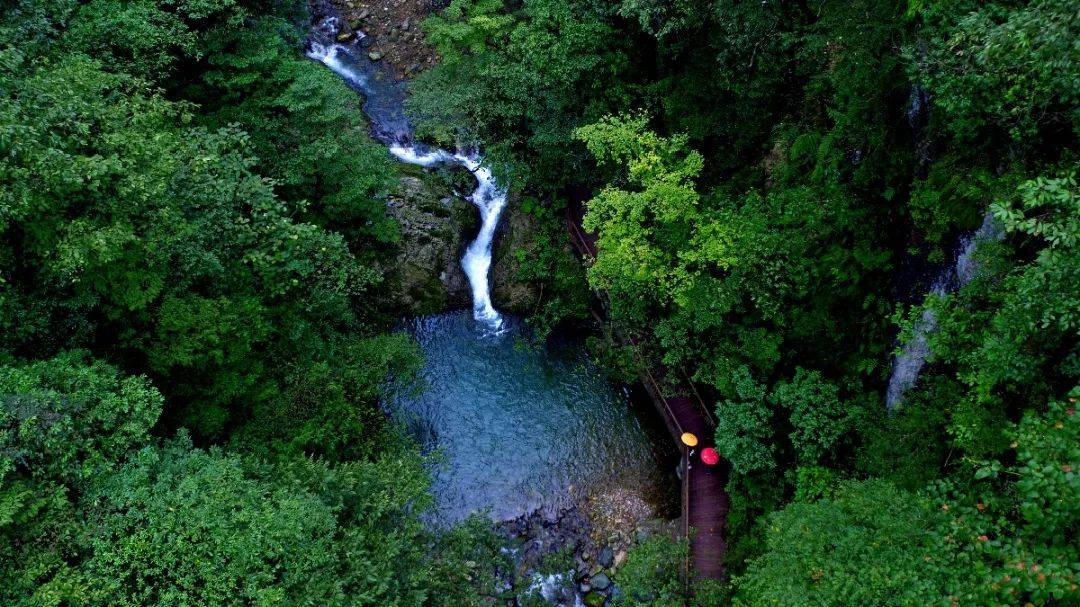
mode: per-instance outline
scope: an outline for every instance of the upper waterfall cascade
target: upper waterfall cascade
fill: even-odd
[[[399,83],[389,81],[349,47],[331,41],[337,28],[336,18],[328,17],[314,31],[307,55],[327,66],[347,83],[365,96],[365,111],[371,120],[373,133],[377,139],[389,146],[390,154],[402,162],[427,167],[442,164],[456,164],[468,170],[476,179],[478,187],[467,197],[480,211],[481,226],[476,238],[469,244],[461,262],[471,288],[474,318],[496,329],[502,326],[502,317],[492,304],[488,276],[492,260],[492,243],[501,213],[507,202],[506,188],[497,182],[489,167],[484,165],[482,156],[474,152],[459,151],[455,153],[413,142],[412,129],[403,113],[404,93]]]

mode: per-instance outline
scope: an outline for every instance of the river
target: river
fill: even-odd
[[[488,275],[498,220],[507,202],[507,186],[496,181],[477,150],[447,151],[416,142],[403,109],[406,87],[364,54],[358,44],[336,42],[340,21],[330,4],[317,5],[307,55],[327,66],[362,96],[374,137],[388,146],[388,153],[403,162],[427,167],[453,163],[471,171],[478,184],[468,198],[481,212],[481,228],[463,255],[462,264],[473,291],[472,313],[457,311],[406,320],[403,327],[418,341],[425,355],[422,391],[387,404],[388,412],[404,423],[425,450],[438,456],[432,468],[432,489],[436,503],[430,519],[433,525],[452,524],[474,513],[486,513],[495,521],[521,520],[532,516],[557,521],[564,513],[578,510],[619,512],[615,517],[632,531],[633,521],[624,518],[651,518],[673,514],[675,487],[673,471],[676,454],[650,407],[635,406],[626,390],[612,385],[588,360],[581,340],[569,335],[555,335],[545,347],[523,347],[528,329],[520,319],[498,312],[491,301]]]

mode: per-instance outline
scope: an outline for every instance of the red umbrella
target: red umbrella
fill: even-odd
[[[707,465],[716,465],[719,461],[719,455],[715,449],[711,447],[707,447],[702,450],[701,455],[701,461]]]

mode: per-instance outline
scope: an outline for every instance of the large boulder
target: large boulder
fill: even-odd
[[[534,217],[521,209],[520,200],[512,197],[503,212],[494,245],[490,280],[493,304],[497,309],[525,316],[535,311],[539,297],[539,291],[535,284],[520,279],[520,263],[517,251],[523,251],[526,258],[537,245],[538,226]]]
[[[479,229],[479,212],[471,203],[453,195],[449,187],[435,175],[420,172],[402,176],[387,202],[388,212],[399,222],[401,234],[398,254],[387,269],[388,283],[392,299],[404,315],[423,315],[436,313],[452,308],[468,308],[471,304],[470,288],[460,264],[462,253]]]
[[[609,546],[604,546],[600,551],[597,558],[597,562],[603,567],[610,568],[614,561],[614,550]]]
[[[591,578],[591,584],[594,589],[601,591],[608,589],[611,585],[611,580],[605,573],[601,573]]]
[[[452,192],[456,187],[463,193],[470,192],[476,183],[468,176],[408,169],[387,201],[388,212],[398,221],[401,231],[400,251],[387,270],[392,299],[404,315],[423,315],[437,313],[450,309],[471,307],[471,289],[459,262],[467,246],[476,236],[480,223],[479,212],[474,205]],[[540,295],[536,284],[520,278],[521,262],[516,251],[524,251],[526,257],[537,245],[538,226],[534,217],[523,211],[518,198],[511,198],[502,214],[493,244],[493,257],[489,280],[493,303],[498,310],[526,316],[535,310]]]

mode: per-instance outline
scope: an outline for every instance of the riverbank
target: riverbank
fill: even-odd
[[[517,578],[526,582],[526,587],[517,589],[521,592],[539,594],[550,604],[568,607],[580,605],[602,605],[618,592],[619,572],[627,561],[630,549],[635,545],[655,536],[677,539],[679,532],[678,520],[644,517],[637,520],[620,516],[612,519],[594,509],[609,507],[603,503],[613,500],[626,504],[635,503],[636,497],[627,499],[616,490],[602,498],[565,511],[552,522],[539,512],[496,525],[507,536],[509,544],[518,546],[515,556],[518,564]]]

